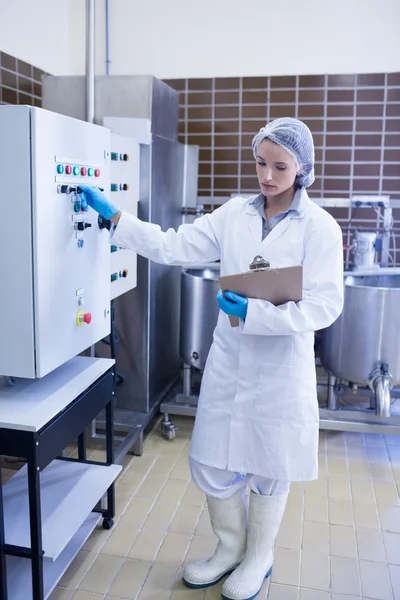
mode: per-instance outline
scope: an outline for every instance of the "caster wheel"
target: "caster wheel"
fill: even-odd
[[[103,521],[102,526],[104,530],[109,530],[113,527],[114,523],[114,522],[111,518],[106,517]]]
[[[176,436],[176,432],[177,428],[175,427],[171,421],[163,421],[161,424],[161,431],[162,435],[166,440],[170,441],[174,440]]]

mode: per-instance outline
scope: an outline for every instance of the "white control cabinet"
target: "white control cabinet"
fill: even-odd
[[[110,333],[110,251],[107,231],[98,228],[98,215],[90,208],[86,213],[79,204],[79,197],[74,192],[81,183],[96,185],[108,191],[110,187],[110,133],[108,129],[37,108],[25,106],[0,106],[0,207],[2,218],[0,242],[0,375],[29,378],[43,377]]]
[[[108,196],[113,203],[123,210],[137,217],[140,180],[140,144],[133,139],[111,133],[110,192]],[[110,245],[111,259],[111,300],[136,287],[137,283],[137,254],[129,250],[121,248],[116,245]]]

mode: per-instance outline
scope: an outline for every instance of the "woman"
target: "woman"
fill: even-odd
[[[308,481],[318,478],[318,443],[319,419],[314,358],[314,332],[332,324],[341,313],[343,301],[343,259],[341,230],[333,218],[309,199],[306,188],[314,182],[314,147],[311,132],[305,124],[295,118],[276,119],[260,130],[253,140],[253,149],[261,194],[250,199],[234,198],[212,213],[174,231],[162,232],[158,226],[143,222],[111,205],[99,189],[83,187],[84,201],[115,225],[110,242],[128,248],[154,261],[170,265],[182,265],[220,260],[222,276],[246,271],[256,255],[261,255],[275,267],[303,265],[303,300],[297,303],[289,302],[277,307],[265,301],[241,297],[231,293],[217,298],[221,310],[203,378],[190,452],[190,464],[193,481],[206,494],[213,529],[219,541],[213,558],[189,565],[184,572],[184,581],[190,588],[210,587],[230,573],[223,586],[223,598],[230,600],[246,600],[256,597],[272,569],[274,543],[282,520],[291,481]],[[228,315],[240,317],[240,328],[231,328]]]

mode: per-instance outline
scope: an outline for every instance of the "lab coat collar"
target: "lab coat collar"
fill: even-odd
[[[296,192],[293,200],[289,210],[288,218],[302,218],[305,214],[311,203],[305,188],[299,188]],[[257,199],[264,198],[263,194],[259,194],[250,198],[247,205],[246,212],[248,214],[255,215],[259,215],[255,206]]]
[[[299,219],[303,217],[311,203],[305,188],[299,188],[296,193],[294,199],[286,217],[274,227],[268,235],[262,242],[261,248],[265,250],[280,238],[286,231],[292,219]],[[246,214],[250,216],[247,220],[247,225],[251,233],[255,243],[259,246],[261,237],[260,220],[253,217],[259,217],[259,213],[255,205],[257,201],[263,195],[258,195],[249,199],[246,209]]]

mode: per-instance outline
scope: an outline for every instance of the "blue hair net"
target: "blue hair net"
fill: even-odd
[[[313,138],[310,129],[300,120],[293,118],[279,118],[268,123],[265,127],[261,128],[259,132],[254,138],[252,144],[254,157],[256,158],[259,144],[265,139],[268,139],[284,148],[294,159],[296,163],[298,171],[297,176],[297,182],[300,187],[309,187],[315,181],[314,165],[315,159]]]

